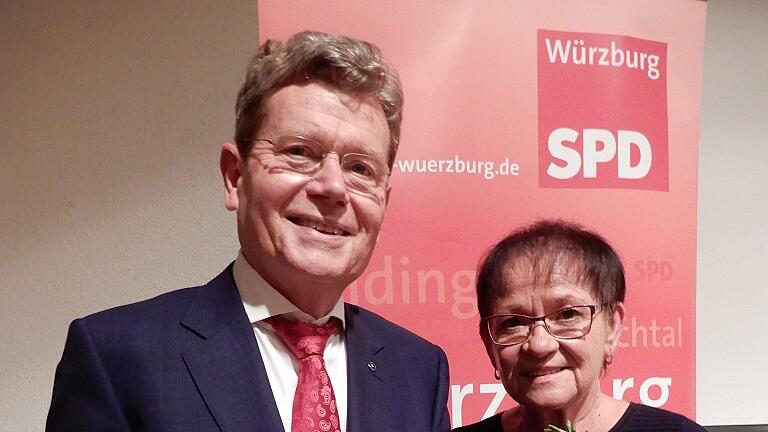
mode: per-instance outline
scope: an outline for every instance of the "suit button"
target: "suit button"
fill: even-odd
[[[374,362],[370,361],[371,362],[368,362],[367,366],[371,372],[375,372],[376,370],[376,366]]]

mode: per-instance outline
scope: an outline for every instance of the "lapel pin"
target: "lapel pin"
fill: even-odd
[[[376,370],[376,366],[374,362],[373,361],[369,361],[367,364],[368,369],[372,372],[375,372]]]

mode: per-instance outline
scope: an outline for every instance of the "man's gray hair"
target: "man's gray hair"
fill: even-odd
[[[399,143],[404,97],[400,81],[395,70],[388,65],[377,47],[367,42],[348,37],[332,35],[320,32],[308,31],[292,35],[285,44],[274,40],[267,40],[248,65],[245,81],[239,92],[236,104],[236,119],[235,142],[241,155],[248,155],[255,135],[264,121],[266,100],[272,95],[285,86],[315,82],[323,83],[355,97],[376,99],[384,112],[390,133],[388,164],[391,170]]]

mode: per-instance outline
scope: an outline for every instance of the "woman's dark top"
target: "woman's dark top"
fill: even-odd
[[[683,416],[672,412],[635,403],[630,403],[629,407],[616,424],[608,432],[644,432],[648,431],[661,432],[706,432],[706,429]],[[453,432],[503,432],[501,412],[480,422],[454,429]]]

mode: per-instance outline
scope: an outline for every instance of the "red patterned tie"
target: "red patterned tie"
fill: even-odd
[[[324,326],[318,326],[298,321],[292,321],[280,316],[274,316],[265,321],[274,327],[276,333],[299,362],[298,380],[293,402],[292,417],[292,432],[340,432],[340,426],[335,397],[322,355],[329,337],[341,328],[340,320],[332,316]]]

